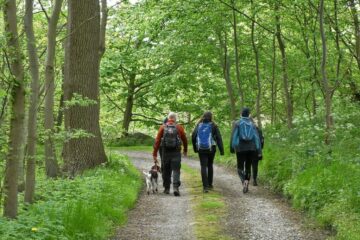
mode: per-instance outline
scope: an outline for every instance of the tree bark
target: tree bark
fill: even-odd
[[[240,74],[240,66],[238,48],[238,42],[237,25],[237,21],[235,9],[236,7],[235,3],[236,4],[234,0],[232,0],[233,10],[232,9],[233,17],[233,34],[234,40],[235,60],[236,76],[238,87],[238,91],[240,99],[240,108],[242,109],[245,105],[245,98],[242,86]]]
[[[132,112],[134,103],[135,91],[135,79],[136,75],[135,74],[131,74],[129,77],[128,91],[127,95],[126,104],[124,115],[123,126],[123,133],[126,137],[128,135],[130,123],[132,119]]]
[[[34,33],[33,24],[33,8],[34,0],[26,0],[25,4],[25,16],[24,18],[25,30],[27,38],[27,46],[29,58],[30,71],[31,77],[31,93],[29,110],[28,115],[28,130],[26,162],[27,167],[26,170],[26,176],[25,195],[24,200],[28,203],[33,203],[34,199],[35,187],[35,175],[36,153],[37,131],[37,110],[39,90],[39,60],[37,54],[36,42]]]
[[[100,102],[99,101],[99,66],[100,56],[99,52],[100,36],[100,9],[98,0],[68,0],[68,7],[69,11],[68,18],[68,28],[69,34],[66,58],[67,66],[64,89],[64,99],[70,102],[74,94],[87,98],[97,103],[86,106],[75,105],[71,106],[66,106],[65,117],[65,127],[66,131],[71,132],[81,129],[93,135],[89,137],[72,138],[64,144],[63,154],[65,163],[69,164],[68,169],[71,175],[82,172],[83,170],[94,167],[107,161],[102,140],[99,123]]]
[[[279,1],[276,1],[275,6],[275,11],[276,29],[276,34],[282,59],[282,67],[284,91],[286,108],[287,118],[287,125],[290,130],[293,126],[292,117],[293,119],[293,107],[291,94],[289,84],[287,69],[287,60],[285,46],[283,39],[282,40],[281,29],[279,11],[279,5],[280,5]]]
[[[52,178],[56,178],[58,174],[58,165],[56,156],[55,145],[54,141],[53,136],[55,132],[54,125],[54,108],[55,78],[54,63],[55,59],[56,47],[56,30],[60,12],[63,0],[56,0],[53,11],[48,23],[47,44],[47,52],[45,64],[45,115],[44,113],[46,137],[45,144],[45,161],[46,175]]]
[[[232,83],[230,75],[230,62],[228,54],[227,41],[227,36],[225,31],[224,34],[224,39],[222,39],[221,32],[219,32],[218,35],[220,43],[220,50],[221,56],[220,54],[221,64],[223,69],[223,73],[224,79],[226,83],[226,86],[229,98],[231,115],[231,120],[235,120],[236,118],[236,105],[234,96]]]
[[[328,144],[330,143],[330,131],[332,127],[333,121],[332,123],[331,100],[331,90],[328,82],[327,75],[326,65],[327,57],[327,53],[326,38],[324,28],[324,0],[320,0],[319,12],[320,16],[320,29],[322,45],[322,58],[321,65],[322,79],[323,91],[325,95],[325,114],[326,126],[325,143]]]
[[[10,218],[14,218],[17,216],[18,200],[17,192],[18,194],[18,167],[20,154],[23,143],[24,115],[25,107],[24,75],[24,71],[22,63],[21,50],[19,45],[17,23],[17,13],[16,0],[6,0],[3,7],[4,11],[4,19],[7,45],[11,72],[14,78],[14,83],[11,94],[11,114],[9,140],[9,150],[6,163],[4,185],[4,191],[5,195],[4,200],[4,207],[3,216]]]
[[[257,89],[256,108],[256,114],[258,127],[261,129],[262,128],[261,115],[261,110],[260,106],[261,100],[261,83],[259,65],[259,56],[258,49],[255,42],[255,17],[256,19],[255,13],[253,7],[253,0],[251,0],[252,9],[253,13],[253,17],[252,15],[253,20],[251,26],[251,36],[252,48],[254,53],[255,59],[255,67],[257,83]]]

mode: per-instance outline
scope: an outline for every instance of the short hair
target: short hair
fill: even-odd
[[[251,110],[247,107],[244,107],[241,114],[242,117],[249,117],[250,111]]]
[[[212,121],[212,113],[209,111],[208,111],[204,113],[202,117],[203,121],[204,120]]]
[[[167,118],[169,119],[176,120],[177,116],[176,113],[172,112],[169,113]]]

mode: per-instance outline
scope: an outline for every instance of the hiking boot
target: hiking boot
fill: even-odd
[[[208,190],[213,190],[214,189],[213,185],[209,185]]]
[[[170,189],[169,188],[165,188],[163,192],[163,193],[168,194],[170,193]]]
[[[254,178],[253,185],[254,186],[258,186],[257,180],[255,179]]]
[[[208,193],[209,191],[209,189],[205,187],[203,190],[203,193]]]
[[[174,187],[174,196],[180,196],[180,193],[178,187]]]
[[[247,193],[248,191],[248,187],[249,181],[247,180],[245,180],[243,186],[243,193]]]

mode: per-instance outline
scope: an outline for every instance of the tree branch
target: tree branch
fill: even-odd
[[[50,18],[48,14],[47,13],[47,12],[44,7],[41,1],[42,0],[38,0],[39,5],[40,4],[42,11],[45,15],[48,22],[50,21]]]

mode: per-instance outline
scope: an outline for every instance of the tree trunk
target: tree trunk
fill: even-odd
[[[259,65],[259,56],[257,47],[255,41],[255,35],[254,37],[255,31],[255,15],[253,7],[253,1],[251,0],[251,2],[253,13],[253,17],[252,15],[253,20],[251,26],[251,37],[252,47],[255,57],[255,61],[257,85],[258,90],[257,94],[256,103],[256,114],[258,127],[261,129],[262,128],[261,115],[260,102],[261,104],[261,83]]]
[[[286,107],[287,119],[287,125],[290,130],[293,126],[292,120],[293,116],[293,107],[291,94],[289,84],[287,69],[287,59],[286,54],[285,45],[282,38],[279,11],[279,6],[280,4],[278,0],[275,4],[275,8],[276,28],[276,34],[282,59],[282,67],[284,91]]]
[[[65,117],[65,130],[71,132],[81,129],[92,135],[88,137],[72,138],[65,143],[63,153],[65,163],[69,164],[68,169],[71,175],[82,172],[83,170],[94,167],[107,161],[102,140],[99,123],[100,102],[99,101],[99,66],[100,56],[99,52],[100,36],[100,18],[99,13],[100,9],[98,0],[68,0],[68,7],[69,11],[68,18],[68,30],[69,34],[66,58],[67,66],[64,89],[64,94],[65,100],[71,101],[74,94],[87,98],[97,103],[86,106],[75,105],[71,106],[66,106]]]
[[[57,177],[58,173],[58,165],[56,157],[55,145],[54,141],[53,136],[55,132],[54,125],[54,111],[55,75],[54,66],[56,47],[56,30],[60,12],[63,0],[56,0],[52,14],[49,20],[48,26],[47,41],[47,53],[45,65],[45,115],[44,113],[46,135],[45,146],[45,158],[46,176],[53,178]]]
[[[230,75],[230,63],[228,53],[227,44],[227,40],[226,31],[224,34],[224,39],[222,39],[221,32],[218,33],[218,34],[220,45],[220,56],[221,64],[223,69],[223,73],[224,79],[226,83],[226,86],[229,98],[231,115],[231,120],[235,120],[236,118],[236,105],[234,96],[233,92],[233,88]]]
[[[27,150],[27,155],[26,160],[27,165],[26,172],[26,178],[25,195],[24,200],[28,203],[33,203],[34,199],[35,185],[35,175],[36,153],[37,131],[37,110],[39,90],[39,60],[37,55],[36,46],[36,42],[33,27],[33,8],[34,0],[26,0],[24,22],[25,26],[25,30],[27,38],[27,46],[29,57],[30,72],[32,81],[31,82],[31,93],[29,110],[28,117],[28,127]]]
[[[132,112],[134,103],[135,87],[135,79],[136,75],[135,74],[131,74],[129,78],[128,91],[127,95],[126,104],[124,115],[123,126],[123,133],[126,137],[128,135],[130,123],[132,119]]]
[[[273,48],[272,67],[272,71],[271,90],[271,108],[272,112],[271,117],[271,124],[275,124],[277,120],[276,117],[276,103],[277,93],[276,74],[276,37],[274,34],[273,39]]]
[[[236,75],[236,79],[237,79],[239,95],[241,104],[240,108],[242,109],[245,105],[245,99],[241,81],[240,72],[240,66],[238,49],[238,45],[237,26],[237,21],[235,9],[236,7],[235,2],[236,1],[232,0],[233,10],[232,9],[233,15],[233,31],[234,41],[235,59]]]
[[[357,64],[359,69],[360,69],[360,27],[359,18],[357,10],[357,8],[355,0],[349,0],[349,4],[351,11],[353,19],[354,25],[355,43],[355,51]]]
[[[100,42],[99,46],[100,62],[102,57],[105,52],[106,46],[105,47],[106,33],[106,28],[108,16],[107,0],[101,0],[101,11],[100,30]]]
[[[317,112],[317,108],[318,106],[316,98],[316,89],[314,85],[318,82],[318,71],[317,66],[318,68],[317,59],[317,54],[318,50],[316,38],[316,36],[314,33],[313,38],[313,49],[314,53],[313,70],[313,80],[311,85],[312,91],[312,98],[313,112],[313,116],[316,116]],[[314,30],[315,32],[315,29]]]
[[[27,147],[26,140],[28,136],[28,131],[27,127],[28,119],[28,114],[24,113],[23,127],[24,125],[22,140],[23,141],[22,146],[20,152],[19,158],[18,173],[18,192],[23,192],[25,188],[25,162]],[[26,107],[23,108],[25,108],[24,110],[25,112]]]
[[[24,71],[22,63],[21,51],[18,40],[17,21],[17,15],[16,0],[6,0],[3,7],[4,11],[4,21],[9,59],[11,71],[13,75],[15,84],[13,86],[11,94],[11,115],[9,139],[9,150],[7,158],[5,170],[4,189],[5,196],[4,199],[4,209],[3,213],[5,217],[14,218],[17,216],[18,200],[17,192],[18,193],[17,185],[18,175],[18,168],[20,153],[23,143],[24,116],[25,108],[24,74]]]
[[[331,89],[330,89],[327,77],[326,65],[327,57],[327,50],[325,33],[324,28],[324,0],[320,0],[319,12],[320,16],[320,29],[322,45],[322,56],[321,67],[322,77],[323,89],[325,96],[325,114],[326,126],[325,143],[328,144],[330,143],[330,131],[332,127],[333,121],[332,123],[331,102]]]

